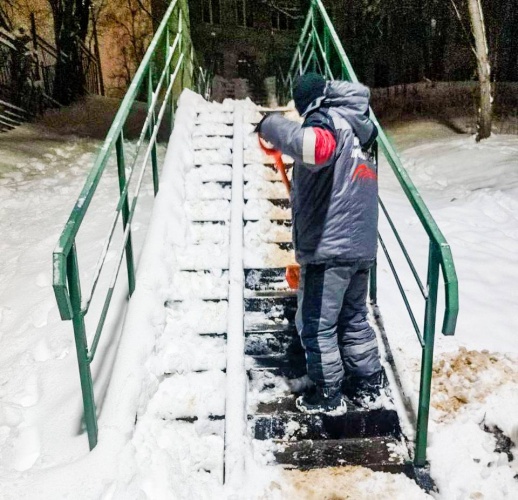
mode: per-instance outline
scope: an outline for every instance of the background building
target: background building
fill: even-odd
[[[298,0],[280,2],[264,0],[191,0],[189,4],[191,21],[191,30],[194,46],[203,59],[207,67],[211,67],[218,77],[215,82],[214,91],[216,98],[231,96],[242,97],[248,93],[260,102],[265,100],[264,79],[276,75],[281,66],[286,72],[286,67],[292,56],[294,47],[297,42],[306,11],[302,9],[302,2]]]

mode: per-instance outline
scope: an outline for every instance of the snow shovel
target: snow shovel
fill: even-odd
[[[285,166],[282,159],[282,153],[274,149],[272,144],[261,138],[258,133],[258,138],[260,147],[265,154],[272,157],[274,160],[274,165],[281,175],[282,181],[286,188],[289,197],[291,189],[290,181],[287,176]],[[297,264],[287,265],[285,276],[291,290],[296,290],[299,288],[300,276],[300,266]]]

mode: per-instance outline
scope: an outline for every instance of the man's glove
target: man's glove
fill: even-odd
[[[280,111],[269,111],[267,112],[266,112],[260,121],[256,126],[254,130],[255,133],[260,133],[261,126],[267,117],[273,114],[283,113]]]
[[[259,134],[260,132],[261,126],[268,115],[266,114],[265,114],[260,121],[256,126],[254,130],[254,132]]]

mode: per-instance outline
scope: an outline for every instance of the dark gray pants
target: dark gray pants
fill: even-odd
[[[298,292],[298,308],[296,316],[296,324],[306,355],[308,376],[316,384],[326,386],[335,386],[341,382],[345,375],[352,375],[360,377],[369,376],[381,369],[377,342],[374,331],[367,321],[366,299],[368,287],[369,269],[372,265],[372,261],[339,261],[331,263],[319,264],[309,264],[301,267],[300,285]]]

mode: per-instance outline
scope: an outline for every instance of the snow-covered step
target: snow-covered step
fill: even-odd
[[[247,221],[245,225],[245,240],[251,240],[258,239],[266,243],[292,243],[292,232],[291,225],[286,224],[289,221],[277,221],[263,220],[261,221]]]
[[[254,199],[250,199],[245,203],[244,216],[245,220],[250,220],[257,221],[266,219],[269,220],[291,220],[291,210],[289,206],[289,202],[286,200],[276,200]]]
[[[219,123],[201,123],[196,126],[193,132],[193,137],[206,136],[233,137],[233,129],[232,125],[227,125]]]
[[[207,244],[193,245],[187,246],[182,254],[178,256],[178,263],[181,270],[203,270],[228,269],[229,265],[229,258],[228,247],[220,244],[208,243]]]
[[[200,201],[196,200],[188,200],[185,206],[186,216],[192,221],[228,221],[230,217],[230,202],[227,200],[204,200]]]
[[[222,147],[217,149],[212,149],[198,150],[194,152],[194,161],[195,165],[229,164],[233,163],[232,162],[232,153],[230,149]]]
[[[222,300],[228,298],[228,272],[220,270],[214,271],[180,271],[173,277],[169,299],[175,301],[189,299]]]
[[[204,182],[231,182],[232,174],[232,169],[230,165],[221,165],[214,164],[210,165],[200,165],[188,172],[186,181],[188,185],[194,183],[198,183],[198,185]]]
[[[281,200],[286,198],[286,188],[281,181],[266,181],[259,179],[255,179],[248,181],[245,185],[244,190],[245,200],[256,199],[277,199]]]
[[[202,334],[225,333],[227,328],[227,317],[228,305],[227,301],[206,301],[199,299],[190,299],[192,300],[178,302],[168,301],[166,304],[166,314],[167,328],[171,328],[175,331],[189,331],[195,333]]]
[[[226,111],[215,112],[211,110],[205,110],[207,111],[202,111],[198,114],[196,123],[205,125],[209,123],[228,124],[233,124],[233,112],[229,111],[225,112]]]
[[[245,245],[245,253],[244,262],[245,268],[274,268],[285,267],[296,263],[293,251],[290,243],[283,244],[269,243],[265,243],[258,239],[250,238]]]
[[[268,166],[268,167],[263,164],[255,163],[245,165],[244,170],[244,178],[246,182],[258,180],[271,181],[280,181],[281,179],[280,175],[273,165]],[[284,197],[286,197],[286,191],[284,191]],[[288,168],[288,174],[290,171]]]
[[[147,410],[147,414],[167,420],[186,419],[197,417],[198,419],[224,415],[225,407],[225,373],[219,369],[201,372],[192,372],[184,374],[176,374],[166,378],[160,385],[158,390],[149,403]]]
[[[189,230],[189,242],[192,244],[201,244],[202,242],[228,245],[229,241],[229,227],[225,222],[219,221],[208,221],[204,222],[191,223]]]
[[[202,336],[189,330],[171,332],[169,335],[164,335],[157,343],[157,348],[160,353],[155,363],[155,366],[159,372],[167,375],[178,374],[186,374],[192,372],[200,372],[214,370],[224,370],[226,367],[226,343],[223,337]]]
[[[209,136],[197,136],[193,138],[193,146],[195,151],[200,150],[211,150],[224,148],[225,149],[232,149],[232,139],[227,137]]]
[[[221,199],[230,200],[231,196],[231,189],[229,183],[213,182],[200,182],[196,179],[195,181],[187,183],[186,188],[186,196],[188,200],[219,200]]]

